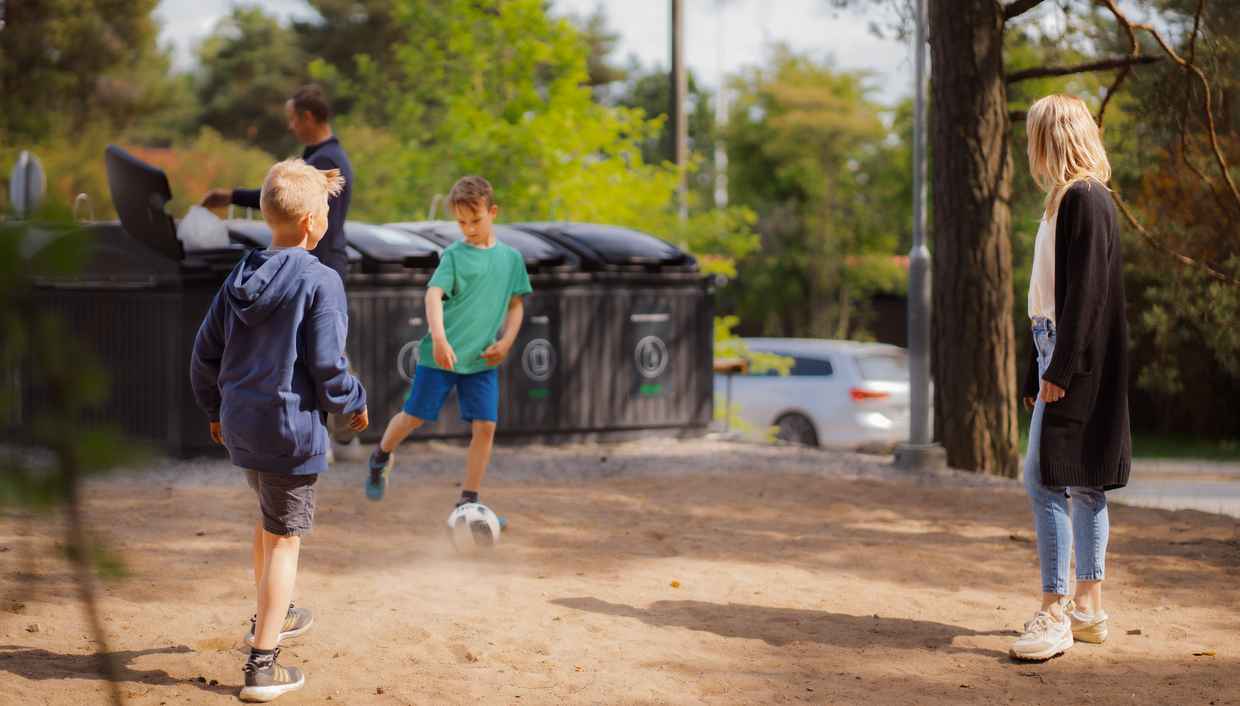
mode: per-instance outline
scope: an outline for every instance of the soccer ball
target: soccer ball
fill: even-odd
[[[480,503],[466,503],[454,509],[447,521],[450,537],[457,550],[464,553],[492,547],[499,542],[501,531],[499,519],[491,509]]]

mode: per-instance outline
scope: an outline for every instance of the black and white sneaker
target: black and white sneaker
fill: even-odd
[[[293,667],[284,667],[278,663],[279,649],[277,648],[270,662],[262,665],[250,659],[243,668],[245,683],[239,695],[240,700],[248,702],[269,702],[289,692],[301,689],[305,683],[305,677],[300,669]]]

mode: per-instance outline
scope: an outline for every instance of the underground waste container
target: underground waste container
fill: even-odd
[[[246,250],[241,244],[221,249],[187,250],[177,238],[173,220],[164,210],[172,195],[164,172],[111,145],[104,154],[112,200],[121,221],[82,223],[92,245],[84,267],[73,275],[36,282],[32,304],[61,316],[80,344],[95,355],[109,375],[110,398],[100,409],[90,411],[93,420],[117,425],[130,436],[150,442],[173,454],[182,456],[219,448],[211,441],[205,417],[196,406],[188,380],[188,364],[196,331],[217,289]],[[44,391],[28,385],[23,389],[22,402],[25,418],[35,417],[53,403]]]
[[[522,255],[534,291],[525,298],[525,315],[519,335],[508,357],[500,367],[500,405],[498,433],[507,437],[520,436],[530,440],[553,441],[562,436],[588,430],[581,396],[569,393],[569,389],[578,389],[584,381],[577,381],[576,359],[564,355],[562,295],[565,290],[588,285],[590,276],[580,271],[580,259],[575,253],[541,237],[513,228],[496,224],[496,239],[514,248]],[[388,224],[393,228],[422,235],[446,246],[464,239],[456,222],[424,221]]]
[[[583,411],[577,425],[605,435],[643,430],[655,430],[688,435],[700,433],[710,424],[713,412],[712,366],[713,356],[713,299],[710,294],[711,279],[702,274],[693,256],[649,234],[614,226],[578,223],[516,223],[513,227],[540,237],[574,254],[580,261],[580,269],[589,275],[589,284],[561,289],[559,305],[562,317],[563,355],[574,363],[566,395],[577,398]]]

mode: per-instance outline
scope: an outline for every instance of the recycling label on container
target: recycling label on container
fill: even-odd
[[[398,375],[407,383],[412,383],[416,367],[420,358],[420,343],[427,333],[428,329],[422,317],[413,317],[408,320],[410,334],[407,341],[403,344],[398,353],[396,363]]]
[[[669,313],[654,311],[639,311],[629,315],[626,330],[627,348],[635,374],[635,394],[642,397],[653,397],[665,394],[671,381],[672,336],[671,317]]]
[[[519,335],[513,353],[518,360],[512,362],[519,364],[523,378],[522,382],[523,396],[529,400],[550,400],[555,396],[560,362],[559,353],[555,345],[557,338],[554,333],[552,317],[546,314],[534,314],[529,316]]]

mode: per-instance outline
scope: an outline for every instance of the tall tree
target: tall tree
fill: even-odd
[[[0,143],[35,142],[63,132],[80,132],[90,124],[105,124],[112,129],[124,129],[139,115],[159,110],[162,104],[158,96],[160,73],[152,74],[149,67],[167,61],[156,47],[157,28],[151,16],[157,0],[112,1],[104,0],[43,0],[39,2],[10,2],[3,4],[4,23],[0,30]]]
[[[868,99],[863,75],[841,71],[785,49],[776,49],[768,66],[747,72],[734,83],[732,108],[725,137],[729,154],[729,184],[734,200],[756,210],[763,247],[741,263],[737,286],[729,289],[748,332],[793,336],[847,337],[856,333],[859,313],[874,290],[888,287],[900,275],[891,258],[908,227],[902,218],[909,200],[892,208],[909,176],[891,170],[908,146],[889,142],[889,132],[880,119],[881,108]]]
[[[635,67],[623,88],[615,94],[613,102],[621,106],[641,109],[648,120],[657,120],[658,130],[642,142],[642,155],[645,162],[656,163],[673,160],[673,128],[668,115],[671,89],[666,68],[657,66],[648,70]],[[711,157],[718,139],[713,94],[696,80],[694,73],[690,71],[687,78],[688,130],[688,144],[690,153],[697,160],[697,168],[690,176],[690,187],[698,203],[710,203],[713,194],[715,170]]]
[[[273,155],[285,155],[296,148],[295,140],[288,134],[284,105],[295,89],[309,78],[307,60],[293,31],[258,7],[237,6],[221,20],[199,49],[201,68],[197,92],[202,107],[201,122],[226,137],[255,144]]]
[[[993,0],[932,0],[929,9],[930,50],[933,70],[931,131],[934,247],[932,256],[934,329],[932,358],[935,404],[935,436],[946,449],[950,466],[983,470],[1010,476],[1017,475],[1017,445],[1015,346],[1012,318],[1011,246],[1009,237],[1012,166],[1003,61],[1004,8]]]
[[[1016,404],[1010,230],[1012,181],[1012,119],[1023,120],[1023,112],[1008,103],[1007,87],[1021,82],[1094,73],[1110,78],[1097,101],[1099,124],[1125,83],[1151,64],[1168,61],[1181,69],[1186,80],[1201,87],[1194,110],[1197,119],[1214,124],[1219,112],[1207,98],[1213,94],[1202,68],[1180,54],[1154,23],[1134,24],[1114,0],[1068,0],[1060,4],[1034,0],[929,0],[932,89],[931,93],[934,274],[934,358],[936,435],[946,448],[950,465],[1010,475],[1017,474]],[[1096,15],[1111,18],[1110,30],[1094,31],[1068,43],[1059,60],[1073,60],[1016,68],[1025,54],[1006,55],[1008,30],[1018,18],[1056,11],[1074,15]],[[1115,202],[1144,243],[1199,275],[1224,283],[1239,282],[1193,247],[1186,248],[1140,222],[1116,189]],[[1213,173],[1200,180],[1221,198],[1240,201],[1227,154],[1212,130],[1208,139],[1202,141],[1200,163]],[[899,9],[897,27],[906,32],[912,17],[909,0],[829,0],[833,6],[878,5]],[[1158,0],[1153,9],[1165,11],[1194,2],[1200,15],[1204,0]]]

